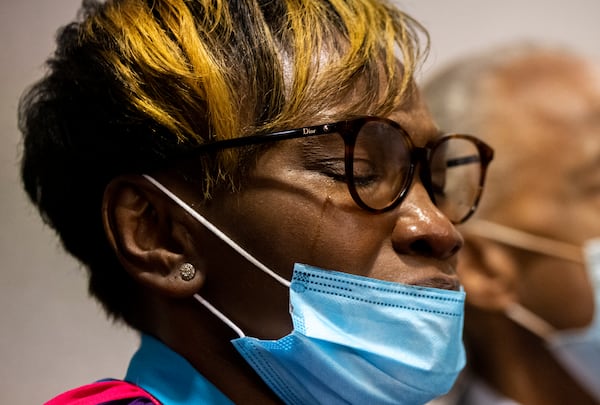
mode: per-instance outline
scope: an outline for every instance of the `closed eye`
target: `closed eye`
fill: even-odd
[[[321,159],[305,163],[307,169],[320,173],[336,181],[342,182],[346,182],[345,163],[343,158],[329,158],[325,159]]]

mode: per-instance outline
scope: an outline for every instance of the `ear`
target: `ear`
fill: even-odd
[[[465,235],[465,245],[459,255],[458,271],[459,277],[467,294],[467,303],[482,310],[491,311],[502,311],[517,300],[518,263],[508,248],[495,242]]]
[[[114,178],[105,189],[102,208],[103,222],[108,239],[123,267],[133,278],[143,285],[166,295],[177,297],[189,296],[198,291],[204,283],[205,275],[202,261],[198,258],[189,227],[190,222],[187,214],[144,178],[136,175],[127,175]],[[190,279],[181,273],[180,268],[185,263],[193,264],[195,271],[194,276]]]

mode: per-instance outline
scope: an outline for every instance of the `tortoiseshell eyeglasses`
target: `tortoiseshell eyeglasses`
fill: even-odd
[[[343,155],[338,143],[323,140],[319,160],[320,170],[336,180],[345,181],[350,195],[358,206],[373,213],[385,212],[399,205],[410,189],[418,165],[419,175],[434,204],[455,224],[462,223],[472,215],[478,204],[484,184],[487,168],[493,157],[493,149],[482,141],[472,135],[456,134],[443,135],[423,147],[415,147],[407,132],[396,122],[389,119],[369,116],[338,122],[211,142],[199,146],[194,150],[206,152],[305,137],[321,137],[337,135],[344,142]],[[330,148],[332,154],[322,153]]]

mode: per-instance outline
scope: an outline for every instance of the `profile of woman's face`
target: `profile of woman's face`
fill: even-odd
[[[518,176],[513,176],[515,193],[510,198],[511,204],[504,205],[499,213],[501,222],[530,233],[577,246],[583,246],[586,240],[600,236],[600,223],[597,219],[600,206],[599,180],[600,144],[599,140],[600,71],[573,60],[555,59],[539,60],[524,60],[522,67],[514,72],[524,72],[528,68],[545,72],[545,66],[553,66],[545,75],[538,75],[537,81],[527,86],[508,85],[503,81],[498,81],[493,105],[497,111],[489,122],[490,136],[497,132],[500,139],[506,134],[512,134],[520,145],[520,159],[526,163],[519,166]],[[520,269],[518,286],[519,298],[521,303],[558,329],[572,329],[587,326],[594,315],[594,291],[589,275],[583,265],[542,255],[534,255],[527,262],[527,267]]]
[[[319,139],[303,138],[278,142],[260,156],[252,173],[246,180],[240,192],[219,194],[199,211],[210,221],[263,263],[286,279],[291,279],[294,262],[300,262],[319,267],[395,282],[444,288],[458,288],[455,268],[457,251],[463,241],[452,224],[433,204],[417,175],[402,205],[384,214],[373,214],[359,207],[352,199],[346,183],[331,166],[343,159],[344,143],[336,133]],[[222,308],[245,330],[259,336],[274,338],[290,331],[287,290],[244,259],[197,224],[198,254],[205,262],[207,270],[205,290],[200,293],[217,307]],[[407,132],[416,146],[422,146],[439,135],[426,109],[417,99],[387,117],[399,123]],[[307,122],[312,125],[322,123]]]

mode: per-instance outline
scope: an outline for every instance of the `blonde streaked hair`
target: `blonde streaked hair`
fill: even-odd
[[[102,200],[107,184],[118,175],[175,169],[201,189],[207,199],[216,187],[231,189],[243,186],[244,175],[250,171],[260,151],[250,148],[230,149],[214,155],[193,155],[194,147],[205,142],[368,114],[384,115],[411,98],[413,73],[427,48],[419,43],[428,36],[419,24],[384,0],[108,0],[104,2],[85,0],[78,19],[58,31],[56,52],[48,59],[48,74],[24,93],[19,106],[19,123],[23,138],[22,177],[25,190],[46,222],[57,231],[66,250],[78,259],[90,270],[90,291],[103,304],[108,313],[135,326],[136,286],[123,270],[106,239],[101,218]]]
[[[107,1],[102,11],[89,16],[82,27],[82,41],[96,41],[99,33],[102,42],[107,36],[114,41],[102,51],[105,61],[114,67],[117,76],[128,91],[131,106],[172,133],[180,143],[195,144],[284,128],[321,120],[325,112],[343,104],[345,110],[337,112],[341,117],[359,111],[365,114],[386,114],[399,104],[411,86],[412,75],[421,57],[420,37],[428,35],[418,23],[385,1],[368,0],[240,1],[208,0]],[[216,177],[235,172],[239,161],[235,150],[221,155]],[[204,173],[207,189],[216,178]],[[358,88],[363,93],[358,97],[347,97]]]

